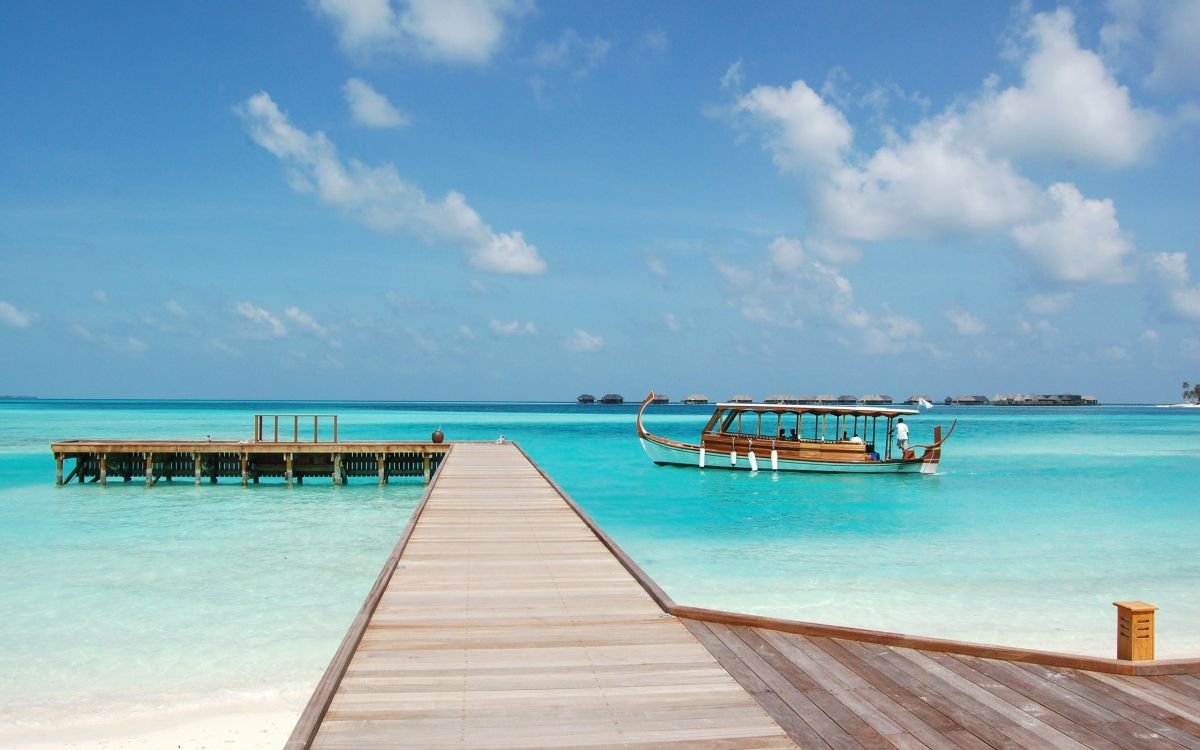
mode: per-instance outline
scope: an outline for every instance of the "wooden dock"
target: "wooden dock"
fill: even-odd
[[[457,444],[443,463],[298,722],[287,748],[783,748],[1005,749],[1010,748],[1200,748],[1200,660],[1131,662],[979,645],[706,610],[677,605],[515,445]]]
[[[703,748],[794,748],[787,735],[676,618],[668,616],[524,455],[514,445],[456,444],[291,736],[289,748],[548,748],[552,747]]]
[[[151,486],[162,480],[191,479],[198,485],[206,478],[213,484],[220,478],[239,479],[243,486],[259,482],[260,478],[282,478],[289,484],[303,484],[305,477],[330,478],[334,484],[343,484],[351,477],[369,477],[385,485],[391,477],[422,477],[427,483],[448,449],[448,444],[429,441],[340,441],[336,415],[254,415],[253,440],[166,440],[82,439],[56,441],[50,446],[56,460],[56,484],[61,485],[75,480],[105,485],[111,477],[129,482],[136,478]],[[64,479],[65,464],[73,460],[74,466]]]

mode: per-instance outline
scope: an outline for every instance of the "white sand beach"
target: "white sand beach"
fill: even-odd
[[[36,726],[0,726],[0,746],[14,750],[89,750],[102,748],[108,750],[159,750],[166,748],[201,750],[216,748],[235,748],[239,750],[278,749],[286,742],[307,696],[293,696],[209,706],[198,709],[139,713],[119,718],[86,720],[66,723],[48,723]]]

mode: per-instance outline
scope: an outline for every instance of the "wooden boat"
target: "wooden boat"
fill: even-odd
[[[892,440],[896,419],[919,413],[917,409],[819,404],[793,404],[718,403],[712,416],[702,431],[699,445],[684,443],[651,434],[643,426],[643,414],[654,397],[653,391],[642,403],[636,421],[639,439],[649,458],[659,465],[674,465],[724,469],[864,473],[935,473],[941,456],[942,445],[949,439],[956,425],[956,420],[943,437],[941,425],[934,427],[933,441],[926,445],[911,445],[902,453]]]

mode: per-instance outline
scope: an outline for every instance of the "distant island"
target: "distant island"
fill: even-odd
[[[19,395],[0,395],[0,400],[38,400],[39,397],[35,396]]]

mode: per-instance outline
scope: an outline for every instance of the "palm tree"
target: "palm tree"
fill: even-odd
[[[1193,387],[1186,380],[1183,384],[1183,399],[1190,400],[1200,403],[1200,383]]]

